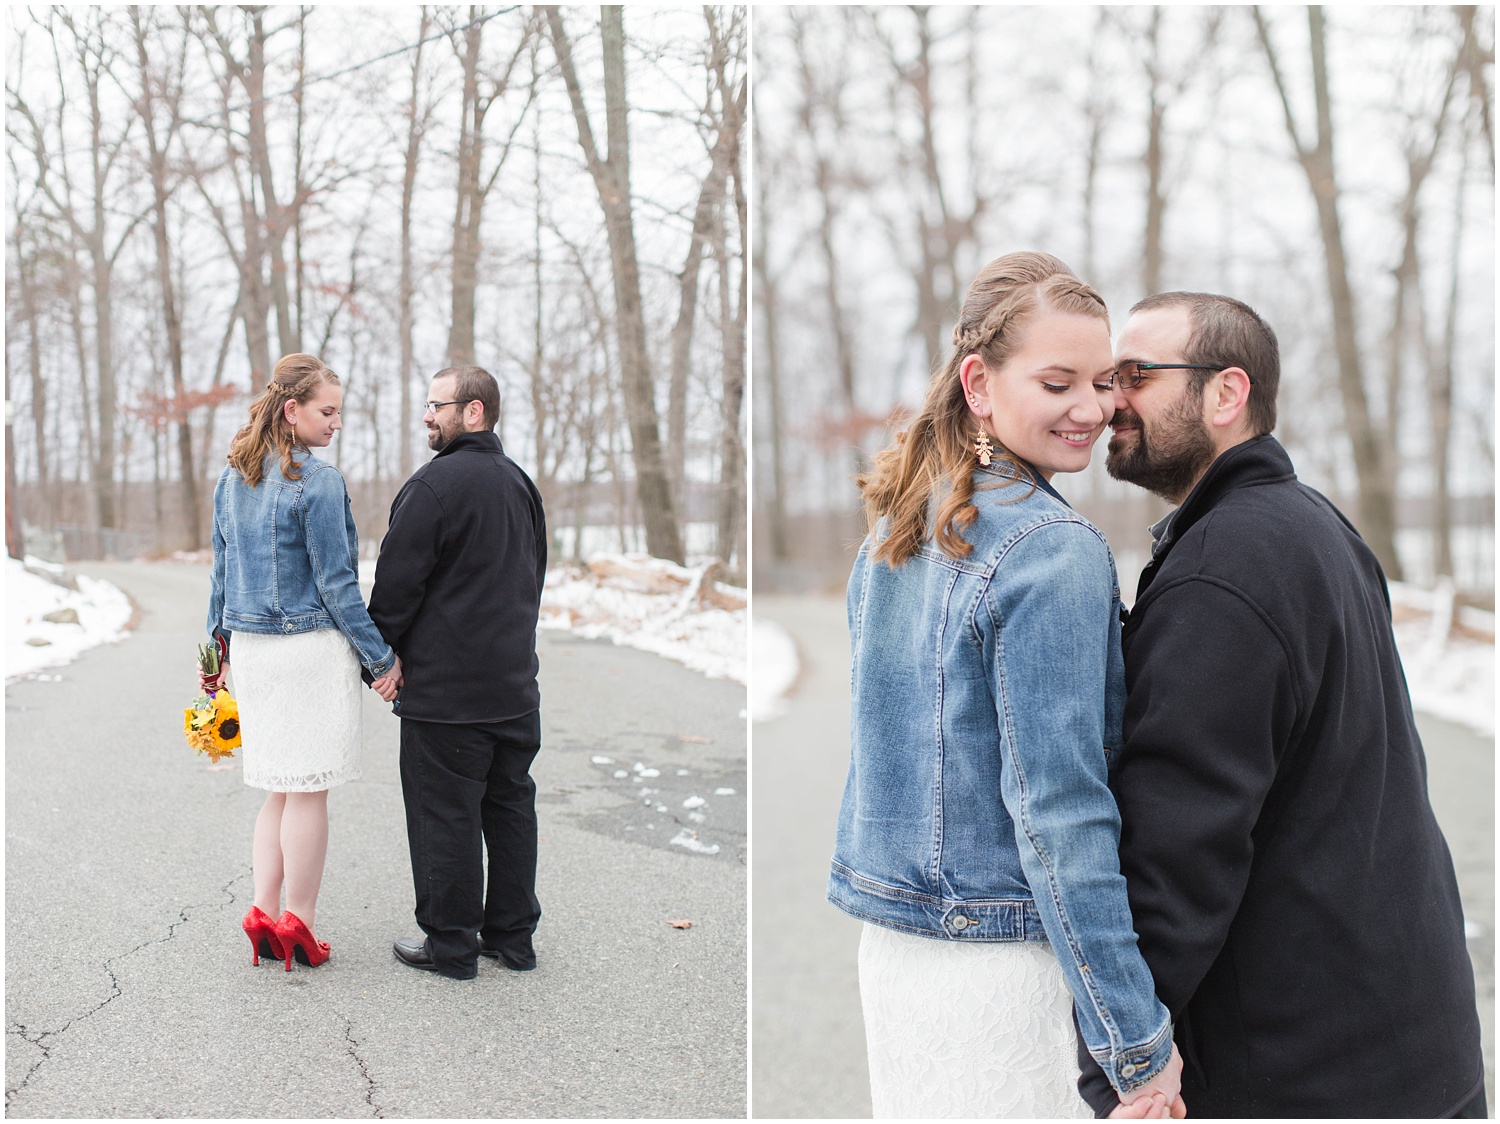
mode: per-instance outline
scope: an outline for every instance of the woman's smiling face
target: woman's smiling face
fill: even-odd
[[[1112,389],[1114,366],[1107,322],[1102,318],[1060,312],[1043,306],[1022,326],[1018,346],[997,370],[987,370],[978,354],[968,358],[963,369],[972,409],[987,422],[987,429],[1001,445],[1033,466],[1048,480],[1057,472],[1079,472],[1088,466],[1093,446],[1115,413]]]

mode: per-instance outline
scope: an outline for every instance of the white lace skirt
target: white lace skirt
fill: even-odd
[[[259,789],[293,792],[323,791],[361,776],[362,724],[362,685],[358,656],[343,634],[334,628],[288,635],[234,632],[231,639],[231,688],[239,705],[242,745],[235,755],[241,758],[245,784]]]
[[[866,923],[859,951],[859,977],[866,1033],[874,1117],[880,1119],[939,1118],[1090,1118],[1094,1115],[1077,1091],[1078,1068],[1071,996],[1051,946],[1045,942],[957,942],[924,938]]]

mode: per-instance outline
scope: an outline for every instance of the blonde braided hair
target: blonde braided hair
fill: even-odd
[[[873,529],[881,517],[887,517],[888,530],[872,557],[897,567],[916,553],[928,537],[929,507],[945,480],[949,485],[932,519],[932,538],[949,557],[965,558],[973,549],[960,533],[979,516],[974,501],[974,418],[967,403],[959,371],[964,358],[977,353],[993,372],[1016,350],[1023,326],[1040,307],[1108,319],[1103,299],[1056,257],[1039,252],[1017,252],[993,260],[980,271],[968,288],[953,333],[954,351],[934,374],[920,412],[907,429],[897,434],[893,445],[878,454],[871,470],[859,477],[867,523]],[[989,488],[1032,479],[1028,465],[999,445],[993,456],[1013,468]]]
[[[267,453],[273,450],[280,451],[282,473],[290,480],[300,479],[300,469],[295,463],[293,456],[297,441],[284,412],[285,403],[292,400],[305,405],[323,384],[340,385],[339,377],[315,356],[304,353],[293,353],[278,359],[272,378],[251,405],[249,421],[234,435],[228,455],[228,463],[241,473],[248,487],[256,487],[264,477]]]

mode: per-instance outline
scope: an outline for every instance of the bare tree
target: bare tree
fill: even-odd
[[[663,457],[652,369],[647,350],[630,192],[625,60],[622,9],[613,5],[601,9],[607,154],[600,156],[572,57],[571,44],[556,6],[544,8],[558,62],[573,110],[581,146],[605,216],[614,280],[616,325],[625,402],[631,436],[637,491],[650,554],[682,563],[684,556],[676,513]]]
[[[65,151],[51,151],[43,127],[25,102],[13,92],[12,107],[28,124],[32,154],[38,169],[38,186],[88,259],[94,329],[93,352],[97,375],[96,412],[91,471],[98,525],[112,529],[118,525],[116,495],[117,429],[113,274],[120,255],[144,212],[126,217],[122,223],[112,223],[112,201],[117,184],[115,171],[125,153],[134,118],[129,118],[114,136],[108,135],[102,88],[116,56],[106,31],[110,15],[102,9],[54,11],[53,18],[67,31],[72,55],[85,95],[85,114],[91,140],[87,189],[79,200]],[[52,43],[59,89],[66,92],[68,79],[57,29],[50,19],[46,27]],[[65,117],[71,104],[66,95],[58,102],[58,144],[62,145]]]
[[[1320,6],[1308,7],[1312,80],[1315,102],[1315,136],[1307,143],[1292,107],[1290,94],[1268,28],[1258,7],[1252,8],[1255,25],[1281,103],[1287,133],[1316,203],[1332,317],[1341,396],[1358,479],[1360,529],[1390,579],[1399,581],[1403,573],[1395,544],[1395,499],[1392,471],[1386,460],[1392,453],[1384,444],[1372,418],[1366,392],[1363,362],[1358,343],[1354,297],[1350,281],[1339,209],[1339,193],[1334,158],[1334,129],[1327,71],[1324,17]]]
[[[422,103],[422,51],[432,22],[426,5],[421,8],[417,40],[411,60],[411,93],[406,105],[407,129],[403,168],[400,222],[400,270],[398,304],[400,347],[398,378],[400,401],[400,428],[398,458],[398,475],[403,477],[412,471],[413,434],[414,424],[411,387],[414,361],[413,327],[415,286],[413,264],[412,221],[416,181],[423,139],[431,124],[434,107],[432,100]]]
[[[154,72],[148,47],[148,26],[139,7],[133,5],[129,11],[136,51],[138,89],[134,107],[143,124],[147,148],[147,167],[152,193],[152,226],[165,330],[167,356],[173,388],[173,419],[176,423],[181,482],[181,499],[187,550],[197,550],[202,546],[198,477],[193,456],[193,441],[189,412],[186,407],[182,326],[177,295],[173,284],[172,255],[167,206],[176,186],[168,171],[168,151],[179,132],[182,64],[186,40],[177,58],[175,73],[168,69],[159,74]],[[159,102],[166,113],[165,135],[158,135],[157,116]]]
[[[516,113],[493,169],[484,173],[485,121],[490,109],[508,91],[516,66],[526,54],[535,26],[528,21],[508,58],[494,77],[481,74],[481,50],[484,22],[479,7],[470,7],[468,25],[453,32],[454,48],[461,60],[463,77],[457,176],[458,185],[452,244],[452,316],[448,346],[448,364],[466,365],[475,363],[475,304],[479,260],[482,244],[481,227],[485,200],[497,180],[536,90],[535,74],[529,88],[525,107]]]
[[[717,15],[710,8],[708,15],[712,62],[710,68],[723,108],[723,132],[729,135],[728,194],[721,202],[714,242],[719,267],[720,317],[722,327],[723,385],[721,400],[721,466],[717,541],[719,558],[727,565],[738,558],[740,571],[747,571],[743,541],[746,461],[744,441],[740,432],[745,379],[745,352],[748,311],[748,209],[741,162],[743,128],[747,104],[747,78],[741,70],[737,86],[728,61],[743,58],[739,37],[742,16],[731,16],[728,26],[720,27]],[[737,243],[732,255],[728,246],[726,214],[733,217]],[[737,265],[731,273],[731,256]]]

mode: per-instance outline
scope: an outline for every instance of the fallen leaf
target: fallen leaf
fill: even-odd
[[[667,922],[672,928],[685,930],[691,928],[694,923],[692,920],[684,919],[669,919]]]

